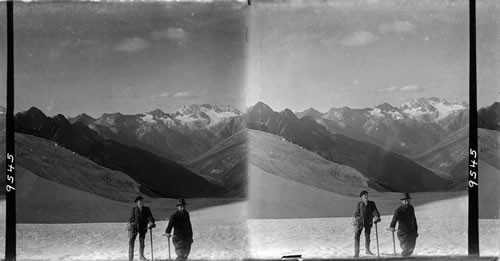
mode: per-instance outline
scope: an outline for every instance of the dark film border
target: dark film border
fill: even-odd
[[[478,211],[479,211],[478,204],[478,188],[479,184],[478,179],[478,150],[477,111],[477,81],[476,58],[476,5],[475,0],[469,0],[470,40],[469,64],[470,68],[469,83],[469,110],[470,115],[469,132],[469,162],[468,190],[469,196],[468,209],[468,252],[469,256],[479,256]]]
[[[5,248],[5,261],[16,260],[16,214],[15,181],[15,151],[14,116],[14,44],[13,7],[13,0],[6,0],[7,22],[7,72],[6,77],[7,81],[6,90],[7,88],[6,121],[6,181],[5,185],[6,195],[6,215]]]

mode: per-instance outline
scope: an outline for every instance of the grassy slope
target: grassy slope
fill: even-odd
[[[331,217],[352,217],[356,204],[361,199],[357,196],[348,196],[342,195],[310,186],[266,172],[254,165],[250,165],[249,190],[249,208],[248,212],[249,218],[308,218]],[[400,205],[400,199],[401,193],[387,192],[370,192],[370,200],[375,201],[379,211],[383,215],[392,215],[395,208]],[[454,198],[466,195],[466,192],[426,192],[422,193],[414,193],[412,203],[417,206],[439,200]],[[359,188],[346,187],[354,193],[360,193]]]
[[[275,135],[254,130],[249,130],[249,165],[253,165],[264,172],[288,179],[324,190],[347,195],[355,195],[360,192],[354,192],[352,188],[356,188],[355,191],[368,187],[368,179],[353,168],[331,162],[315,154],[292,143],[286,141]],[[249,169],[254,171],[254,168]]]
[[[33,136],[16,133],[16,145],[17,165],[23,167],[38,176],[79,190],[102,196],[109,199],[128,202],[136,196],[139,192],[139,185],[132,178],[121,172],[108,169],[101,166],[67,149],[57,146],[53,142]]]

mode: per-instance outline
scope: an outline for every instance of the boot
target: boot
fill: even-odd
[[[146,261],[148,260],[144,255],[144,248],[141,247],[139,250],[140,256],[140,258],[138,259]]]
[[[370,255],[376,255],[370,251],[370,241],[371,240],[367,239],[365,241],[365,254]]]

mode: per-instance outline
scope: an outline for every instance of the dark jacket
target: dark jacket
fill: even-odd
[[[135,222],[136,226],[132,228],[134,233],[135,232],[146,232],[148,228],[147,226],[149,222],[153,223],[156,221],[155,220],[149,208],[144,206],[143,205],[142,210],[142,211],[137,207],[133,207],[131,215],[129,219],[129,222]]]
[[[363,201],[358,202],[354,213],[354,217],[359,216],[362,218],[364,227],[371,227],[373,221],[372,221],[374,217],[380,217],[380,214],[374,202],[369,200],[366,206],[363,202]]]
[[[166,229],[166,233],[170,234],[172,229],[173,227],[174,229],[174,235],[180,238],[185,239],[192,239],[193,235],[191,223],[189,214],[187,210],[184,210],[184,212],[179,211],[178,209],[174,214],[171,215],[169,221],[168,225]]]
[[[407,233],[415,232],[416,233],[418,232],[418,228],[414,210],[413,206],[409,205],[406,206],[402,205],[395,210],[392,221],[391,222],[390,227],[395,228],[397,222],[399,222],[398,229],[400,231]]]

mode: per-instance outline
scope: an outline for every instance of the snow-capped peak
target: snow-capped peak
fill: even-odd
[[[400,111],[398,108],[394,107],[388,103],[384,103],[379,105],[372,108],[368,111],[369,115],[371,115],[375,117],[384,117],[389,116],[393,119],[398,120],[400,120],[404,118],[404,116]]]
[[[206,104],[201,105],[197,105],[193,104],[184,106],[173,113],[174,119],[178,120],[182,123],[190,126],[197,127],[209,127],[215,125],[223,120],[233,117],[241,115],[240,111],[230,106],[221,106]]]
[[[442,119],[453,113],[461,110],[468,109],[468,104],[464,101],[461,100],[449,101],[445,99],[434,97],[430,98],[421,98],[413,99],[405,104],[401,105],[399,109],[406,114],[412,117],[419,118],[423,118],[427,120],[432,120],[437,121]]]

